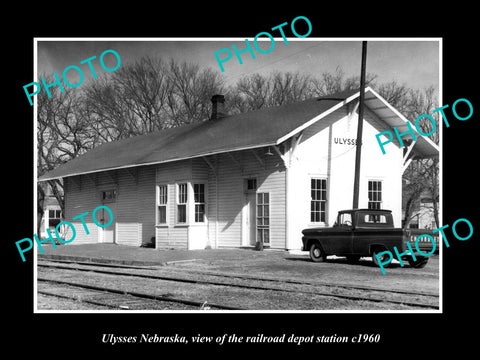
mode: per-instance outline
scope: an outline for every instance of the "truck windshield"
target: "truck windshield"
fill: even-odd
[[[340,215],[339,213],[338,224],[340,226],[351,226],[352,224],[352,217],[351,213],[341,213]]]

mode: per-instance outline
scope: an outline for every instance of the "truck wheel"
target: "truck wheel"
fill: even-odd
[[[326,260],[326,256],[325,253],[319,243],[315,242],[317,243],[313,243],[310,248],[310,257],[313,262],[323,262]]]
[[[371,253],[373,263],[377,266],[380,267],[379,261],[377,259],[376,255],[385,251],[387,251],[387,249],[383,247],[377,247],[373,249],[372,254]],[[382,263],[384,262],[387,255],[385,254],[384,254],[380,256],[380,259]],[[389,264],[385,264],[384,267],[388,267]]]
[[[428,258],[424,257],[416,260],[415,262],[413,259],[413,257],[409,256],[407,260],[408,260],[409,265],[414,268],[421,268],[425,267],[428,261]]]

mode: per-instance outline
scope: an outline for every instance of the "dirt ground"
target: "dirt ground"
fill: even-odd
[[[163,265],[195,270],[206,270],[244,274],[255,276],[316,281],[339,284],[364,285],[391,290],[417,291],[438,294],[441,277],[439,255],[431,255],[427,264],[423,269],[411,268],[407,263],[403,268],[395,259],[384,275],[379,268],[373,265],[370,257],[361,258],[358,263],[350,264],[342,257],[329,256],[325,263],[315,263],[310,260],[307,252],[298,252],[294,254],[285,251],[271,250],[257,251],[250,249],[179,250],[160,250],[122,246],[110,244],[90,244],[88,245],[62,246],[55,248],[44,248],[45,255],[67,259],[109,262],[116,264]]]
[[[411,268],[408,264],[403,267],[397,262],[393,263],[391,267],[387,268],[385,276],[378,267],[374,266],[370,258],[363,258],[356,264],[348,263],[345,258],[329,257],[325,263],[313,263],[307,255],[293,255],[286,252],[272,252],[270,256],[261,258],[245,258],[240,261],[236,261],[220,259],[216,260],[200,260],[175,264],[175,266],[187,269],[197,269],[217,271],[225,273],[236,273],[267,277],[290,279],[298,279],[310,281],[317,281],[336,284],[359,285],[359,284],[388,290],[418,291],[433,294],[439,294],[439,276],[440,268],[438,255],[432,255],[424,268],[420,269]]]
[[[313,288],[322,289],[326,285],[363,287],[372,289],[372,295],[379,294],[378,290],[415,293],[439,296],[441,275],[439,256],[432,254],[427,265],[421,269],[412,268],[407,264],[403,267],[397,262],[387,269],[385,275],[372,263],[371,258],[363,258],[355,264],[348,263],[344,257],[329,257],[325,263],[313,263],[306,253],[300,252],[294,254],[284,251],[239,249],[195,251],[160,251],[152,249],[124,248],[116,248],[116,259],[112,255],[111,247],[99,247],[81,252],[79,247],[64,248],[62,254],[67,258],[74,253],[73,259],[79,258],[81,253],[90,255],[82,258],[91,261],[108,259],[112,265],[116,263],[136,261],[146,261],[145,271],[150,271],[177,276],[183,276],[205,278],[210,273],[229,275],[251,278],[251,283],[255,282],[257,278],[281,280],[280,286],[288,286],[289,281],[309,283]],[[257,309],[283,309],[295,304],[297,309],[316,309],[322,301],[322,309],[382,309],[385,304],[378,304],[371,308],[371,303],[361,304],[361,301],[347,301],[335,302],[323,297],[316,298],[303,292],[286,294],[268,291],[262,292],[256,291],[255,300],[247,289],[231,289],[198,285],[193,289],[191,285],[150,280],[130,282],[128,278],[105,276],[101,278],[83,273],[81,281],[87,280],[101,286],[113,283],[142,292],[146,289],[157,288],[179,296],[213,298],[217,303],[249,305],[249,301],[254,302]],[[54,304],[55,298],[39,297],[38,309],[53,309],[57,308],[74,309],[76,304]],[[75,280],[78,274],[66,272],[60,278]],[[357,294],[357,290],[342,290],[344,294]],[[409,300],[415,302],[415,295],[411,295]],[[51,270],[51,274],[58,274],[58,270]],[[396,305],[395,309],[403,309],[402,305]],[[406,295],[397,295],[405,299]],[[284,297],[291,297],[290,301]]]

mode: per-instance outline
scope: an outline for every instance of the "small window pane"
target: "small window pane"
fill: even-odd
[[[186,221],[186,205],[178,205],[177,220],[177,222],[181,223],[185,223]]]
[[[187,184],[183,183],[178,185],[178,202],[181,204],[185,204],[187,201]]]
[[[250,178],[252,179],[246,179],[247,186],[247,190],[256,190],[257,186],[257,182],[255,178]]]
[[[166,223],[166,207],[164,206],[159,206],[158,209],[158,222],[162,224]]]
[[[195,222],[204,222],[205,209],[205,205],[203,204],[198,204],[196,205],[195,206]]]
[[[194,201],[198,203],[199,202],[203,203],[205,201],[204,198],[204,184],[194,184]]]
[[[167,204],[168,199],[167,190],[167,186],[165,185],[161,185],[163,186],[159,186],[159,205],[163,205]]]

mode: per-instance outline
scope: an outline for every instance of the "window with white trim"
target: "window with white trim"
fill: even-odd
[[[375,180],[368,180],[368,209],[381,209],[382,195],[382,182]],[[380,222],[380,215],[369,215],[369,222]]]
[[[177,223],[186,223],[187,221],[187,214],[188,188],[187,183],[181,183],[177,185]]]
[[[324,178],[311,178],[311,195],[310,208],[311,206],[310,215],[310,221],[313,223],[325,223],[326,219],[326,212],[327,190],[327,180]]]
[[[269,199],[269,192],[258,192],[257,195],[257,241],[262,243],[265,245],[269,245],[270,243],[269,224],[270,222]]]
[[[168,194],[168,186],[166,185],[160,185],[156,188],[158,189],[157,195],[158,193],[157,202],[157,224],[166,224],[167,222],[167,216]]]
[[[382,195],[382,183],[381,181],[373,180],[369,180],[368,183],[368,209],[381,209]]]
[[[201,183],[195,183],[197,184],[193,184],[194,192],[194,204],[195,222],[197,223],[201,223],[205,222],[205,184]]]
[[[51,209],[49,209],[48,212],[48,227],[52,230],[54,230],[56,226],[60,223],[62,219],[62,215],[61,210]]]

